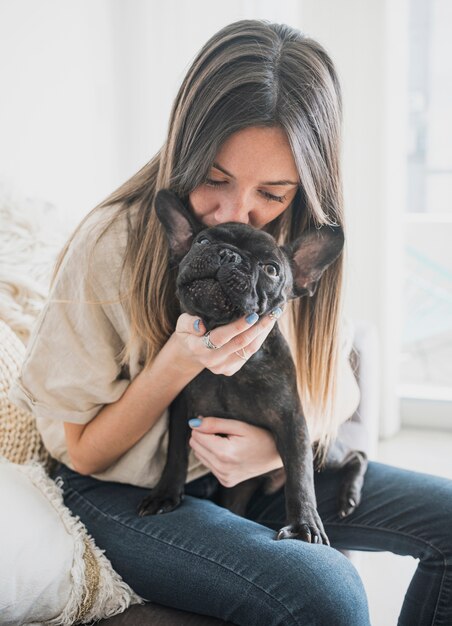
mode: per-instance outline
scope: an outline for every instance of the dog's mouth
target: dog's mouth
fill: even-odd
[[[252,275],[239,268],[230,265],[211,268],[209,272],[190,271],[181,273],[177,281],[177,295],[184,310],[193,315],[199,315],[205,322],[210,320],[212,324],[219,325],[228,323],[244,315],[255,311],[259,313],[259,305]]]
[[[245,257],[228,248],[219,251],[210,249],[189,259],[180,266],[177,281],[177,293],[182,309],[192,315],[200,316],[205,323],[210,323],[212,326],[226,324],[254,311],[259,314],[260,305],[256,289],[257,273]]]
[[[181,303],[191,315],[198,315],[211,318],[217,320],[230,320],[241,315],[241,308],[230,298],[216,278],[209,278],[195,279],[178,287],[178,295]]]

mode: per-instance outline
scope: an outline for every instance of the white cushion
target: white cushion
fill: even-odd
[[[140,600],[113,570],[110,563],[88,535],[86,529],[78,519],[73,517],[63,502],[61,490],[47,475],[39,464],[17,465],[0,457],[0,625],[9,626],[36,623],[69,626],[74,623],[84,623],[116,614]]]

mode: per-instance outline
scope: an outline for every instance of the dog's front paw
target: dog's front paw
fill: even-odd
[[[172,511],[179,506],[183,499],[183,493],[175,493],[177,494],[167,493],[163,494],[153,489],[150,494],[150,495],[143,499],[138,509],[138,513],[140,517],[171,512]]]
[[[330,545],[329,541],[324,529],[323,524],[316,510],[311,508],[310,507],[309,513],[296,522],[290,524],[280,529],[277,535],[277,540],[288,539],[298,539],[310,543]]]

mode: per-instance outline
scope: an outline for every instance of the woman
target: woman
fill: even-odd
[[[242,347],[250,357],[262,345],[280,311],[256,321],[255,314],[210,332],[217,350],[205,349],[203,321],[179,312],[174,295],[174,277],[167,267],[167,243],[152,208],[157,189],[172,188],[205,226],[236,220],[267,230],[283,242],[318,224],[343,223],[339,157],[341,98],[336,72],[325,50],[290,27],[257,21],[240,21],[221,30],[202,49],[185,78],[174,104],[167,140],[159,154],[84,220],[59,258],[50,298],[35,330],[13,398],[33,411],[48,449],[61,463],[56,475],[63,477],[66,503],[80,517],[123,578],[144,598],[174,607],[223,618],[237,624],[332,624],[364,626],[370,622],[363,585],[350,562],[337,549],[388,550],[422,559],[403,604],[400,624],[452,624],[451,482],[370,462],[359,508],[342,520],[336,511],[337,477],[332,471],[315,475],[319,513],[333,547],[292,540],[274,541],[274,530],[284,525],[284,493],[267,496],[257,493],[250,502],[245,520],[213,503],[217,483],[229,486],[282,465],[271,434],[241,421],[206,416],[192,422],[191,451],[185,501],[170,514],[140,518],[135,511],[149,487],[155,485],[164,465],[168,404],[205,367],[217,374],[232,375],[243,366]],[[339,326],[342,259],[338,259],[323,275],[315,295],[288,307],[283,319],[297,365],[300,392],[312,436],[325,449],[339,426],[357,407]]]

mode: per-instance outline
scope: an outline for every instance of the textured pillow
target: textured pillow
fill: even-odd
[[[140,600],[113,569],[110,563],[88,534],[83,524],[73,516],[64,504],[61,489],[47,475],[40,463],[18,465],[0,457],[0,500],[2,504],[0,524],[0,623],[4,626],[14,626],[32,623],[68,626],[77,623],[83,623],[117,614]]]
[[[25,353],[25,348],[19,339],[6,323],[0,320],[0,455],[16,463],[23,463],[34,460],[42,462],[49,466],[50,458],[44,447],[33,415],[10,402],[8,395],[12,381],[18,376],[20,367]]]
[[[33,324],[47,297],[50,278],[55,260],[69,233],[58,209],[49,203],[35,199],[26,198],[8,186],[0,182],[0,319],[4,320],[21,340],[26,344]]]
[[[49,204],[24,198],[9,192],[0,184],[0,503],[0,624],[15,626],[33,623],[62,625],[87,622],[119,613],[130,604],[141,601],[113,570],[110,563],[88,535],[82,523],[72,516],[64,504],[60,490],[44,471],[51,459],[44,447],[33,416],[10,402],[7,395],[12,381],[18,374],[32,326],[45,301],[53,263],[67,236],[66,227],[58,218],[58,211]]]
[[[0,500],[1,504],[0,523],[0,622],[1,626],[35,623],[68,626],[75,623],[84,623],[121,612],[131,604],[141,601],[112,568],[111,564],[90,538],[83,524],[73,516],[64,504],[60,489],[46,474],[43,463],[47,465],[49,457],[44,448],[33,416],[12,404],[7,397],[11,382],[18,372],[26,349],[7,324],[0,320]]]

